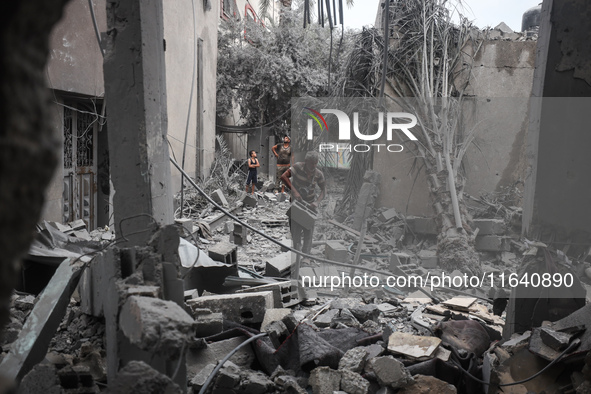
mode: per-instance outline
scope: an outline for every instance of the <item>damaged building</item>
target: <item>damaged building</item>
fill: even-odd
[[[244,147],[264,150],[266,172],[275,165],[270,149],[273,133],[265,130],[264,143],[227,133],[228,153],[216,148],[215,94],[217,29],[220,18],[258,18],[260,5],[239,1],[184,2],[99,0],[33,0],[2,5],[2,165],[0,171],[2,250],[0,269],[0,393],[312,393],[316,394],[459,393],[586,393],[591,391],[591,272],[588,201],[586,138],[591,88],[589,25],[591,6],[583,0],[547,1],[524,14],[523,32],[515,33],[503,25],[481,31],[468,82],[469,109],[462,120],[467,128],[479,127],[476,143],[466,152],[466,191],[482,277],[442,269],[438,257],[436,228],[427,183],[407,159],[397,166],[387,154],[376,154],[362,180],[351,215],[339,217],[336,210],[345,188],[347,170],[322,167],[328,192],[317,211],[274,191],[273,175],[260,177],[262,186],[253,194],[244,194],[241,175],[208,177],[210,168],[232,166]],[[315,231],[310,254],[293,249],[289,222]],[[232,120],[217,121],[217,131],[235,130]],[[518,190],[519,198],[504,198],[506,189]]]

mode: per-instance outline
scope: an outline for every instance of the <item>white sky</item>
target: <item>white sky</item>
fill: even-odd
[[[465,9],[462,13],[471,20],[477,26],[481,28],[488,26],[494,27],[501,22],[504,22],[515,31],[520,31],[522,16],[525,11],[541,3],[541,0],[462,0]],[[377,11],[380,0],[355,0],[353,8],[349,9],[345,6],[345,13],[344,18],[346,27],[359,28],[366,25],[372,25],[374,24]]]

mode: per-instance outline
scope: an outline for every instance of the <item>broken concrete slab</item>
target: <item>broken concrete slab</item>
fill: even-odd
[[[243,336],[223,340],[209,343],[205,348],[189,348],[186,355],[187,365],[187,377],[190,380],[209,364],[216,364],[224,357],[234,349],[244,342],[247,338]],[[231,357],[229,360],[240,367],[250,368],[255,360],[255,355],[251,346],[244,346]]]
[[[311,371],[309,380],[309,384],[312,388],[313,394],[332,394],[340,389],[341,376],[341,372],[333,370],[328,367],[318,367]]]
[[[345,353],[339,362],[338,369],[341,370],[348,370],[353,372],[360,373],[364,370],[368,353],[365,347],[357,347],[349,350]]]
[[[266,261],[265,276],[272,277],[289,277],[291,270],[291,252],[284,252]]]
[[[71,259],[65,259],[58,267],[24,324],[22,329],[7,355],[3,358],[0,364],[0,369],[6,378],[14,380],[20,380],[37,364],[42,361],[47,353],[48,346],[63,318],[73,292],[77,285],[85,263]]]
[[[397,217],[397,213],[395,209],[393,208],[391,208],[387,210],[382,212],[378,215],[378,219],[383,222],[385,222],[394,218]]]
[[[475,246],[476,250],[481,251],[499,252],[506,251],[510,251],[510,243],[509,239],[500,236],[492,235],[487,235],[485,236],[480,236],[476,237]]]
[[[431,376],[416,374],[418,375],[413,376],[414,384],[408,386],[401,389],[397,394],[428,394],[432,393],[445,394],[456,394],[457,392],[456,387],[446,382]]]
[[[18,393],[21,394],[36,394],[40,393],[47,394],[61,394],[64,392],[61,386],[56,367],[52,364],[44,364],[42,363],[35,366],[24,376],[19,386]]]
[[[540,336],[544,344],[548,346],[557,351],[561,351],[567,348],[573,335],[553,330],[547,327],[540,327]]]
[[[431,269],[433,268],[437,268],[438,266],[438,261],[437,252],[433,250],[421,250],[417,255],[421,261],[421,263],[422,267]]]
[[[214,312],[221,312],[225,319],[231,320],[242,324],[257,323],[261,323],[264,318],[266,310],[274,308],[273,291],[267,291],[265,292],[217,295],[200,297],[189,300],[187,303],[191,310],[207,308]]]
[[[472,222],[475,228],[479,229],[478,235],[482,236],[489,235],[503,235],[506,230],[505,222],[501,219],[473,219]]]
[[[436,226],[436,222],[433,218],[413,217],[407,217],[406,222],[409,227],[414,234],[429,235],[435,235],[439,233]]]
[[[207,309],[196,309],[192,311],[195,318],[196,329],[195,327],[195,336],[199,338],[214,335],[223,332],[223,313],[213,313]]]
[[[377,357],[369,361],[369,368],[375,375],[380,385],[391,387],[395,389],[405,387],[413,383],[413,378],[403,364],[392,356],[383,356],[381,357]]]
[[[242,201],[246,207],[254,208],[257,206],[258,200],[257,198],[249,194],[246,194],[242,200]]]
[[[226,198],[224,194],[221,189],[216,189],[211,195],[210,197],[219,205],[220,205],[225,208],[229,206]]]
[[[331,240],[326,242],[325,247],[325,256],[328,260],[342,262],[347,262],[349,256],[347,248],[339,241]]]
[[[401,332],[393,332],[388,339],[388,350],[391,352],[404,355],[411,358],[421,360],[432,358],[435,352],[441,343],[441,339],[434,337],[418,336]]]
[[[473,297],[460,296],[458,297],[453,297],[453,298],[443,302],[443,306],[444,305],[452,309],[468,312],[470,307],[477,299]]]
[[[261,324],[261,331],[264,331],[265,327],[275,321],[281,321],[285,317],[291,314],[293,310],[286,308],[272,308],[274,309],[269,309],[265,311],[264,319]]]
[[[217,365],[213,364],[208,364],[195,375],[189,382],[189,386],[193,388],[193,391],[200,391],[203,386]]]
[[[208,248],[208,253],[209,257],[216,261],[219,261],[228,264],[233,264],[237,263],[237,246],[227,242],[222,241]]]
[[[183,390],[168,377],[158,372],[149,365],[142,361],[131,361],[121,369],[114,380],[109,382],[109,386],[108,393],[163,393],[170,394],[183,393]]]
[[[169,359],[179,358],[182,349],[187,341],[194,336],[196,323],[192,317],[182,308],[174,302],[154,298],[138,296],[130,296],[121,309],[119,320],[119,328],[132,344],[143,350],[158,354]]]
[[[368,394],[370,385],[369,381],[365,379],[359,374],[355,372],[347,370],[341,370],[341,376],[340,387],[345,393],[350,394]]]

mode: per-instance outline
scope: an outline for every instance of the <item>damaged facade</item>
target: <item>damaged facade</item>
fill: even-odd
[[[589,89],[587,41],[569,31],[588,32],[590,6],[581,0],[544,1],[538,42],[494,28],[476,55],[469,91],[473,98],[464,122],[483,127],[478,143],[484,148],[467,153],[467,190],[477,201],[471,206],[483,281],[475,287],[463,272],[439,269],[434,226],[425,191],[408,176],[408,168],[393,167],[384,155],[376,154],[373,171],[366,171],[354,212],[342,223],[334,219],[335,205],[343,190],[343,172],[324,169],[329,191],[318,212],[291,206],[291,219],[316,227],[310,259],[295,260],[286,213],[291,205],[286,195],[273,193],[271,180],[253,195],[243,195],[240,180],[215,190],[187,178],[187,203],[189,213],[172,225],[172,194],[182,184],[175,165],[170,170],[166,208],[150,204],[151,220],[121,228],[122,222],[138,219],[116,212],[113,226],[109,215],[122,207],[108,198],[120,177],[106,146],[109,110],[103,111],[105,87],[101,68],[82,68],[77,61],[86,55],[101,65],[102,56],[88,22],[81,37],[68,35],[90,12],[86,3],[74,0],[65,9],[65,18],[53,33],[51,58],[46,72],[55,104],[58,135],[65,137],[57,172],[48,190],[43,223],[38,225],[35,241],[24,261],[46,283],[33,292],[28,276],[9,297],[10,320],[0,335],[0,392],[52,392],[328,393],[410,393],[589,392],[591,388],[591,325],[588,293],[591,283],[587,230],[584,136],[586,97]],[[215,90],[215,47],[217,21],[232,2],[198,1],[194,19],[191,4],[162,3],[166,97],[164,104],[171,153],[188,157],[185,163],[190,178],[207,174],[214,155],[215,100],[207,100]],[[476,196],[518,186],[526,182],[521,224],[522,207]],[[524,277],[558,283],[559,295],[523,282]],[[105,2],[95,4],[100,31],[106,30]],[[558,119],[548,106],[570,120],[564,134],[556,135]],[[538,106],[518,97],[533,90],[533,96],[545,97]],[[181,151],[187,127],[194,142],[187,144],[192,152]],[[194,87],[188,86],[185,70],[195,70]],[[50,271],[43,271],[31,262],[52,266]],[[185,106],[193,88],[193,108]],[[556,103],[547,96],[570,98]],[[117,166],[134,164],[126,157]],[[1,260],[3,272],[11,261]],[[112,63],[104,73],[114,73]]]

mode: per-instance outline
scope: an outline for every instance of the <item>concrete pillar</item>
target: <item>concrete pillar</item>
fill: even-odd
[[[114,216],[118,236],[125,236],[131,244],[145,244],[152,232],[146,230],[153,222],[150,215],[159,223],[168,224],[173,222],[172,196],[170,189],[170,167],[167,143],[166,93],[165,78],[162,0],[107,0],[107,50],[104,63],[105,93],[107,102],[109,147],[112,183],[114,187]]]

